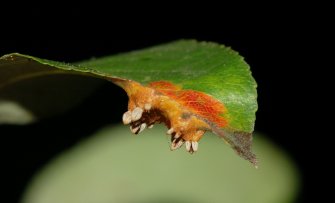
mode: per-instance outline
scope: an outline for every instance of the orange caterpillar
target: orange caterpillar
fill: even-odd
[[[144,129],[153,127],[154,123],[163,123],[169,128],[167,134],[171,135],[171,143],[170,147],[172,151],[179,148],[185,143],[186,150],[192,153],[198,150],[198,142],[206,131],[211,131],[213,126],[222,127],[227,126],[227,121],[220,115],[226,112],[225,106],[212,97],[201,92],[190,90],[184,90],[180,87],[169,82],[163,81],[151,82],[148,86],[144,86],[139,83],[130,80],[114,79],[112,81],[122,87],[127,93],[129,98],[128,107],[128,111],[123,114],[123,124],[130,124],[130,130],[135,134],[141,133]]]
[[[124,89],[127,93],[129,98],[128,107],[128,111],[123,114],[123,123],[130,126],[131,133],[138,134],[147,128],[152,128],[155,123],[164,123],[168,128],[167,134],[171,136],[171,150],[179,149],[184,144],[187,151],[191,153],[198,151],[198,142],[206,131],[211,131],[224,139],[234,149],[237,154],[253,163],[257,168],[257,160],[255,154],[251,152],[252,135],[251,133],[236,131],[229,128],[229,124],[223,116],[228,111],[222,103],[211,96],[201,92],[192,90],[185,90],[178,86],[166,81],[160,81],[152,82],[146,86],[134,81],[117,78],[113,78],[112,81]]]

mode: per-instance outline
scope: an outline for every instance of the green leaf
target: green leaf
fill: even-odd
[[[19,54],[11,54],[1,57],[0,62],[0,72],[2,76],[0,86],[3,86],[5,82],[3,71],[8,71],[5,66],[33,66],[37,63],[45,65],[50,68],[56,68],[66,70],[71,70],[77,72],[87,72],[106,77],[117,77],[129,79],[145,84],[153,81],[164,80],[183,85],[184,89],[189,89],[201,91],[210,94],[225,104],[229,110],[229,114],[224,116],[229,117],[232,128],[247,132],[252,132],[254,127],[255,117],[255,113],[257,109],[256,94],[256,84],[250,73],[249,67],[238,53],[225,46],[207,42],[198,42],[190,40],[182,40],[138,51],[95,59],[78,63],[74,65],[42,59],[35,57]],[[32,75],[29,67],[25,67],[27,71],[17,74],[21,77],[37,77],[36,75]],[[39,74],[49,74],[58,73],[46,69]]]
[[[256,152],[260,154],[261,166],[257,171],[245,162],[236,156],[232,156],[232,151],[227,147],[223,147],[221,142],[216,136],[205,136],[201,142],[201,152],[191,156],[182,150],[172,152],[168,150],[168,138],[159,135],[163,129],[159,126],[155,127],[149,131],[145,131],[142,136],[130,136],[127,129],[122,126],[110,126],[98,132],[93,136],[57,157],[37,174],[25,193],[23,203],[46,203],[113,202],[154,203],[159,202],[194,203],[219,203],[223,202],[244,203],[286,203],[293,202],[298,191],[299,183],[299,173],[294,164],[283,151],[262,136],[258,136],[255,140]]]
[[[6,55],[0,58],[0,102],[5,101],[5,104],[15,102],[13,106],[23,106],[28,107],[28,111],[23,113],[14,108],[12,115],[28,114],[27,118],[32,118],[31,114],[37,117],[45,117],[49,114],[53,115],[70,108],[86,97],[100,84],[101,80],[75,76],[91,76],[108,80],[120,78],[136,81],[144,85],[157,81],[167,81],[179,86],[186,90],[190,90],[202,92],[213,97],[224,105],[227,110],[219,116],[228,121],[229,125],[222,129],[210,122],[212,131],[222,137],[242,156],[255,164],[255,157],[251,152],[251,133],[253,132],[257,105],[256,83],[252,77],[249,66],[238,53],[228,47],[208,42],[199,42],[192,40],[181,40],[145,49],[132,52],[85,61],[74,64],[68,64],[16,53]],[[50,98],[43,102],[37,100],[39,92],[34,88],[42,88],[42,92]],[[51,77],[56,76],[68,77],[68,83],[60,82],[52,82]],[[14,118],[0,122],[13,122],[21,116],[14,116]],[[54,94],[60,89],[65,89],[64,95]],[[34,96],[26,89],[33,89]],[[13,95],[11,89],[15,89],[17,93]],[[45,82],[52,83],[51,89]],[[85,84],[85,88],[81,88],[80,84]],[[66,97],[66,101],[58,101]],[[77,81],[73,78],[86,81]],[[22,124],[30,121],[21,121]],[[79,92],[78,95],[70,93]]]

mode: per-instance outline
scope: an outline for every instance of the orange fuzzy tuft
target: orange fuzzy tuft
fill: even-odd
[[[183,90],[178,86],[166,81],[156,81],[158,82],[153,82],[149,84],[149,88],[150,87],[176,101],[191,112],[192,112],[210,121],[220,127],[225,127],[227,124],[227,122],[221,115],[225,113],[226,109],[223,104],[211,96],[198,91],[190,90]]]

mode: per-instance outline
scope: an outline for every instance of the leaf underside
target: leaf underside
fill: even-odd
[[[74,75],[91,76],[109,80],[111,78],[121,78],[135,81],[145,85],[158,81],[167,81],[186,90],[192,90],[202,92],[213,97],[224,105],[226,111],[220,115],[225,120],[229,122],[224,128],[217,127],[221,125],[213,124],[213,132],[226,139],[229,144],[241,155],[252,162],[256,160],[250,150],[251,142],[251,133],[253,132],[255,119],[255,113],[257,109],[257,102],[256,83],[251,75],[250,68],[239,54],[228,47],[208,42],[199,42],[192,40],[181,40],[177,41],[141,50],[79,62],[74,64],[68,64],[16,53],[5,55],[0,58],[0,108],[4,93],[10,87],[28,79],[33,79],[55,75]],[[93,90],[99,84],[99,80],[87,79],[88,92]]]

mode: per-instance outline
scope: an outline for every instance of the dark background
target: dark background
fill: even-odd
[[[313,18],[296,12],[306,12],[300,7],[283,7],[271,6],[260,12],[239,9],[229,12],[231,7],[193,9],[187,8],[174,12],[164,5],[160,9],[148,12],[143,10],[118,12],[118,7],[108,7],[98,11],[93,8],[74,8],[62,10],[45,10],[38,8],[24,10],[19,17],[11,13],[6,14],[8,20],[1,26],[0,55],[12,52],[17,52],[54,60],[69,62],[134,50],[182,38],[187,38],[217,42],[231,47],[242,55],[251,67],[252,73],[258,84],[258,99],[259,107],[255,130],[265,134],[277,144],[286,150],[297,164],[302,176],[302,188],[298,202],[305,202],[312,193],[313,155],[310,150],[312,135],[306,128],[312,121],[309,116],[311,97],[308,93],[313,87],[305,76],[309,71],[306,65],[308,54],[313,36],[307,35],[312,30]],[[104,125],[115,122],[120,122],[122,113],[126,110],[127,97],[123,91],[115,86],[108,85],[104,87],[80,106],[64,115],[42,121],[39,123],[26,126],[0,126],[2,166],[4,179],[1,183],[8,193],[1,195],[14,202],[18,200],[26,185],[36,170],[64,149],[68,148]],[[104,104],[113,104],[117,108],[103,109]]]

